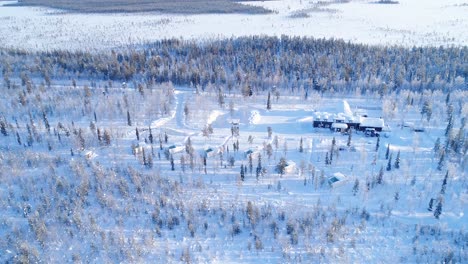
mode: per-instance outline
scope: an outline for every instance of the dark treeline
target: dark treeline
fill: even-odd
[[[57,51],[32,53],[18,50],[0,50],[0,65],[7,88],[14,84],[11,77],[21,77],[23,84],[30,78],[44,78],[46,84],[50,84],[51,80],[106,80],[145,83],[149,85],[156,83],[171,82],[175,84],[204,88],[211,85],[227,90],[235,89],[250,93],[269,89],[275,86],[281,89],[328,92],[354,91],[358,89],[362,92],[378,92],[382,94],[403,89],[416,91],[440,89],[446,91],[453,89],[467,89],[468,69],[468,47],[437,48],[433,47],[381,47],[358,44],[351,44],[341,40],[333,40],[292,37],[280,37],[253,36],[212,41],[204,43],[174,39],[161,41],[148,45],[143,48],[114,51],[99,54],[88,52]]]
[[[173,0],[169,1],[165,0],[82,0],[78,1],[74,0],[20,0],[14,5],[35,6],[44,6],[80,12],[91,13],[104,13],[127,12],[146,12],[155,11],[167,13],[185,14],[232,13],[265,14],[271,11],[260,7],[245,5],[239,3],[233,0]]]

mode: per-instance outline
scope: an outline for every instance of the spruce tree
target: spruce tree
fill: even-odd
[[[440,149],[440,137],[438,137],[436,141],[433,149],[434,153],[437,153],[435,154],[439,153]]]
[[[447,138],[450,134],[452,130],[453,124],[453,117],[452,114],[449,118],[447,126],[445,132],[445,136],[447,136]]]
[[[244,181],[245,177],[244,168],[243,164],[241,164],[240,173],[241,180]]]
[[[268,92],[267,103],[266,109],[269,110],[271,110],[271,96],[270,92]]]
[[[379,149],[380,143],[380,137],[377,137],[377,140],[375,149],[376,153]]]
[[[101,132],[99,128],[97,128],[97,135],[99,143],[103,142],[102,141],[102,137]]]
[[[428,211],[432,211],[433,209],[433,204],[434,200],[435,199],[431,198],[429,203],[428,210]]]
[[[397,156],[395,160],[395,164],[394,165],[395,169],[399,169],[400,167],[400,149],[397,154]]]
[[[301,137],[300,139],[299,152],[302,153],[303,153],[303,138]]]
[[[150,126],[149,128],[149,134],[148,138],[151,144],[153,144],[153,136],[152,131]]]
[[[359,190],[359,181],[360,180],[356,179],[353,187],[353,195],[355,196]]]
[[[106,130],[104,130],[104,141],[107,146],[109,146],[111,143],[111,138],[110,133]]]
[[[447,182],[448,176],[448,170],[443,180],[442,186],[441,189],[440,194],[443,194],[441,195],[445,194]]]
[[[135,128],[136,138],[138,142],[140,140],[139,131],[137,127]]]
[[[170,159],[171,169],[173,172],[175,169],[175,167],[173,155],[170,155]]]
[[[146,156],[144,147],[142,150],[143,165],[146,166],[147,166]]]
[[[444,166],[445,160],[445,152],[442,152],[442,156],[441,154],[437,168],[440,172]]]
[[[377,184],[382,184],[383,182],[383,174],[384,176],[383,166],[381,166],[379,173],[377,177]]]
[[[442,202],[440,198],[439,201],[434,212],[434,215],[436,219],[440,219],[439,218],[442,212]]]
[[[5,136],[8,136],[8,133],[6,129],[6,123],[4,121],[0,121],[0,129],[1,133]]]
[[[387,171],[391,171],[392,165],[391,166],[392,160],[392,154],[393,156],[392,152],[389,157],[386,169]]]
[[[350,128],[348,132],[349,133],[348,136],[347,146],[350,147],[351,145],[352,135],[352,131]]]
[[[284,175],[285,171],[285,169],[287,165],[286,159],[283,157],[282,156],[279,162],[276,167],[276,171],[281,175]]]
[[[387,147],[385,157],[388,161],[389,158],[390,150],[390,144],[388,144]]]
[[[132,123],[130,114],[128,110],[127,111],[127,124],[128,126],[132,126]]]

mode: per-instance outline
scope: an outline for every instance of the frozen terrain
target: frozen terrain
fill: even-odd
[[[397,4],[376,4],[371,1],[323,2],[300,0],[282,0],[280,1],[250,2],[245,4],[259,5],[276,12],[264,15],[227,14],[171,15],[154,13],[132,14],[79,14],[44,8],[0,6],[0,39],[1,47],[11,47],[38,50],[65,49],[75,49],[97,50],[139,44],[172,37],[178,38],[204,40],[237,36],[265,34],[270,35],[283,35],[312,36],[318,38],[341,38],[352,42],[383,45],[424,46],[454,45],[463,46],[468,43],[468,3],[464,0],[402,0]],[[0,4],[13,3],[6,0]]]
[[[467,258],[467,158],[460,153],[452,153],[441,163],[441,150],[433,151],[437,137],[445,139],[446,111],[434,111],[431,121],[422,121],[420,98],[431,102],[435,109],[445,109],[446,99],[439,90],[421,95],[405,91],[387,96],[383,101],[377,96],[311,94],[307,100],[298,94],[278,93],[272,98],[270,111],[265,108],[267,99],[265,93],[246,98],[237,93],[223,94],[222,102],[217,91],[196,92],[192,89],[165,84],[138,91],[132,88],[124,88],[105,82],[92,87],[39,86],[17,100],[15,89],[6,90],[1,103],[2,123],[0,166],[4,169],[0,172],[0,261],[39,260],[47,262],[124,262],[293,263],[302,262],[365,263],[464,262]],[[356,131],[350,136],[332,132],[328,129],[312,127],[312,118],[317,111],[330,113],[351,112],[386,118],[387,130],[379,139]],[[454,120],[452,133],[456,134],[460,127],[459,117],[467,114],[466,91],[452,91]],[[331,187],[328,180],[338,173],[346,178]],[[277,168],[283,158],[288,162],[283,174]],[[424,132],[415,132],[409,123],[426,128]],[[232,122],[239,125],[239,135],[231,130]],[[439,220],[433,215],[440,203],[441,209]],[[246,167],[243,177],[239,167]],[[399,155],[399,169],[395,165]]]

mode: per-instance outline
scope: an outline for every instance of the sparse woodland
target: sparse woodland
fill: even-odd
[[[466,121],[468,114],[468,48],[425,48],[377,47],[351,44],[338,40],[255,36],[202,43],[178,40],[166,40],[131,50],[116,50],[106,54],[60,51],[33,53],[17,50],[0,50],[0,67],[2,72],[0,120],[0,263],[68,262],[154,262],[167,263],[256,262],[260,259],[276,263],[359,262],[421,262],[464,263],[468,257],[468,232],[451,221],[464,221],[467,196],[468,144]],[[300,135],[287,133],[299,127],[285,128],[258,121],[261,115],[273,118],[276,111],[292,109],[302,113],[337,102],[344,97],[370,108],[378,106],[396,136],[402,132],[401,144],[411,142],[407,147],[396,150],[388,138],[367,139],[357,132],[344,136],[314,130]],[[349,172],[354,178],[340,190],[329,187],[326,175],[337,170]],[[427,132],[420,135],[404,127],[408,120],[418,122]],[[240,127],[221,126],[230,119],[241,119]],[[287,172],[294,159],[296,171]]]

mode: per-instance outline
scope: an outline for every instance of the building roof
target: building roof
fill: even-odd
[[[361,117],[360,120],[360,126],[363,127],[374,127],[383,128],[384,126],[384,120],[381,118],[375,118],[365,117]]]

